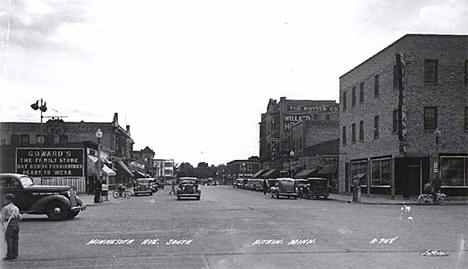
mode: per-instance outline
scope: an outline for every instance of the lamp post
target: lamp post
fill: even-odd
[[[289,154],[290,157],[289,162],[289,177],[293,178],[292,177],[292,169],[291,169],[292,167],[291,162],[292,164],[292,160],[294,156],[294,152],[292,149]]]
[[[242,177],[245,177],[246,165],[245,163],[242,163],[241,166]]]
[[[36,101],[35,103],[31,104],[31,108],[34,110],[39,110],[40,112],[40,136],[41,140],[40,145],[40,172],[41,186],[43,183],[43,170],[42,159],[44,139],[43,130],[43,115],[42,113],[47,111],[47,109],[46,102],[41,98],[41,99]]]
[[[102,167],[100,155],[100,140],[103,135],[102,131],[98,128],[96,132],[96,134],[98,145],[98,158],[97,162],[98,166],[98,174],[95,186],[95,190],[94,195],[95,193],[94,199],[94,203],[100,203],[102,183],[101,181],[102,173]]]
[[[435,194],[438,190],[440,183],[439,172],[440,174],[439,167],[439,146],[440,142],[441,132],[437,127],[435,131],[434,130],[435,144],[435,155],[436,155],[434,159],[434,175],[433,194],[433,198],[436,199],[436,195]]]

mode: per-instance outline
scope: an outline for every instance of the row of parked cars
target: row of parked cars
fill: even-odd
[[[288,197],[292,197],[293,199],[297,199],[297,197],[310,199],[314,197],[317,198],[327,199],[329,195],[329,184],[327,178],[320,178],[312,177],[314,178],[300,179],[285,178],[267,179],[237,179],[233,184],[233,188],[245,189],[255,191],[263,191],[265,184],[267,190],[271,195],[272,198]]]

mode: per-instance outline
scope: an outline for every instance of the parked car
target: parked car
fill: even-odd
[[[197,199],[198,200],[200,200],[201,195],[201,191],[199,187],[199,183],[197,178],[191,177],[181,177],[180,180],[178,187],[176,191],[177,199],[179,200],[183,197],[193,197]]]
[[[134,188],[134,195],[136,196],[142,194],[154,195],[153,194],[152,186],[153,188],[152,182],[152,178],[138,178],[136,181]]]
[[[307,180],[307,184],[303,194],[304,197],[309,199],[312,197],[327,199],[329,195],[329,184],[327,179],[325,178],[308,178]]]
[[[295,187],[295,183],[294,179],[290,178],[277,178],[275,184],[270,190],[272,198],[277,198],[278,200],[281,196],[292,197],[297,200],[297,195]]]
[[[295,183],[296,193],[297,191],[298,197],[303,198],[305,189],[307,185],[307,180],[305,179],[294,179]]]
[[[0,197],[2,201],[4,197],[7,193],[11,193],[15,195],[13,203],[18,207],[21,213],[34,214],[47,214],[48,218],[52,220],[60,220],[71,219],[77,216],[79,212],[86,209],[86,206],[76,194],[73,188],[69,186],[57,186],[35,185],[29,176],[21,174],[2,173],[0,176]]]

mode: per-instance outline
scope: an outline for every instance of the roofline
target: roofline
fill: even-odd
[[[433,36],[432,37],[436,36],[441,37],[468,37],[468,35],[458,34],[406,34],[401,37],[387,46],[382,49],[356,66],[339,77],[339,79],[347,75],[364,64],[368,62],[375,57],[388,49],[405,38],[410,37],[418,36],[429,37]]]

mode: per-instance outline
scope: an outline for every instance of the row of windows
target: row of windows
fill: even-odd
[[[442,186],[468,186],[468,156],[454,156],[449,157],[441,156],[441,170]],[[390,186],[391,182],[391,158],[386,158],[384,159],[378,159],[369,161],[371,165],[370,170],[371,173],[370,178],[370,182],[371,186]],[[368,185],[368,160],[351,161],[351,178],[358,181],[360,185]]]
[[[424,114],[423,125],[425,130],[434,130],[438,128],[438,107],[424,107]],[[393,134],[398,134],[399,126],[399,112],[397,108],[392,114],[392,130]],[[379,139],[379,116],[374,116],[374,139]],[[364,122],[360,120],[359,125],[359,141],[362,142],[364,141]],[[464,129],[468,132],[468,107],[465,107],[464,112]],[[351,126],[352,143],[356,143],[356,125],[354,122]],[[346,126],[342,126],[342,144],[346,146],[347,140]]]
[[[379,117],[377,114],[374,118],[374,131],[373,129],[374,134],[373,135],[374,139],[378,139],[379,137]],[[364,141],[364,121],[360,121],[359,124],[359,141],[362,142]],[[351,141],[352,143],[356,143],[356,125],[354,122],[351,126]],[[347,144],[347,130],[346,126],[342,126],[342,144],[345,145]]]
[[[58,136],[48,135],[46,136],[36,135],[35,140],[33,143],[30,139],[30,135],[26,134],[23,134],[19,135],[15,134],[10,137],[12,146],[13,145],[22,145],[39,144],[43,143],[48,144],[63,144],[68,143],[68,136],[64,135]],[[7,145],[7,140],[2,138],[1,143],[3,145]]]
[[[439,72],[438,67],[439,65],[438,60],[432,59],[426,59],[424,62],[424,83],[436,83],[439,78]],[[378,74],[374,76],[374,98],[378,98],[380,94],[380,77]],[[395,64],[393,67],[393,89],[398,88],[399,79],[398,70]],[[359,103],[363,103],[364,99],[365,83],[361,82],[359,85]],[[464,84],[468,86],[468,60],[465,60],[464,69]],[[351,92],[351,104],[354,108],[356,104],[356,86],[353,86]],[[346,112],[347,106],[347,92],[343,90],[342,101],[342,110]]]

